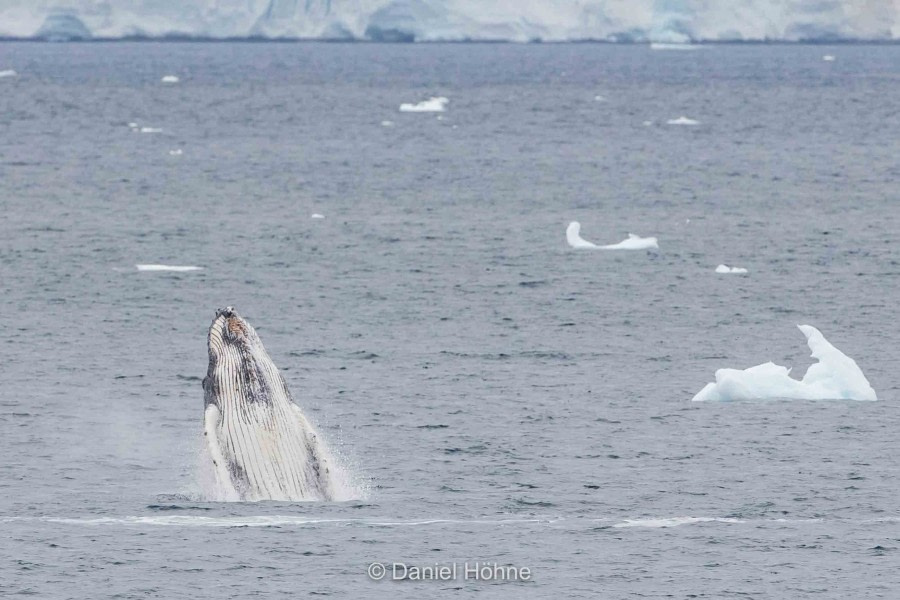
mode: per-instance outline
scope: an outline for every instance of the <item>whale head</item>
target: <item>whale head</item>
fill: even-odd
[[[253,327],[237,313],[233,307],[229,306],[224,308],[218,309],[209,330],[208,342],[211,360],[214,353],[218,356],[222,355],[225,349],[229,347],[237,347],[249,349],[255,346],[262,346],[261,342]]]
[[[208,340],[209,365],[207,375],[203,381],[203,387],[206,393],[206,403],[217,403],[221,394],[226,391],[247,401],[264,401],[270,397],[274,387],[283,387],[284,383],[280,373],[267,353],[255,329],[230,306],[217,311],[209,329]]]

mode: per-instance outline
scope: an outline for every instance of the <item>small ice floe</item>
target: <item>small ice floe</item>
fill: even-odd
[[[745,274],[749,272],[746,268],[736,267],[729,267],[725,264],[721,264],[716,267],[715,272],[722,274]]]
[[[677,118],[668,120],[666,124],[673,125],[698,125],[699,121],[689,118],[685,116],[682,116]]]
[[[658,249],[658,242],[656,237],[650,237],[644,238],[634,234],[629,233],[628,238],[616,244],[600,246],[600,249],[617,250],[633,250],[654,249]]]
[[[183,150],[179,148],[177,149],[173,149],[168,151],[169,156],[180,156],[183,154]]]
[[[433,97],[429,99],[415,104],[409,103],[405,103],[401,104],[399,110],[402,112],[444,112],[449,101],[449,99],[445,97]]]
[[[813,358],[818,361],[810,366],[802,380],[790,378],[790,369],[770,362],[743,370],[725,368],[715,371],[715,383],[709,383],[694,397],[692,401],[721,401],[774,399],[778,398],[805,400],[848,400],[871,401],[877,400],[876,394],[856,362],[831,345],[817,329],[808,325],[799,325],[800,329],[806,337]]]
[[[147,127],[142,127],[138,130],[142,133],[160,133],[163,131],[161,128]]]
[[[319,213],[313,213],[310,218],[315,219],[323,219],[326,217],[325,216]]]
[[[647,120],[642,122],[643,126],[652,126],[654,122]]]
[[[14,70],[8,69],[6,70],[0,70],[0,78],[13,77],[17,76],[19,74]]]
[[[606,100],[606,98],[604,96],[600,95],[595,95],[594,97],[594,101],[599,102],[605,102]]]
[[[202,269],[202,267],[196,266],[178,266],[159,264],[137,264],[136,267],[138,271],[152,271],[157,272],[161,271],[178,272],[184,272],[197,271]]]
[[[381,126],[384,127],[390,127],[394,126],[394,122],[389,120],[385,120],[381,121]]]
[[[836,57],[833,55],[824,55],[822,58],[822,60],[828,62],[834,62]]]
[[[567,243],[573,248],[586,249],[629,250],[654,249],[658,249],[658,245],[657,238],[653,237],[643,238],[637,235],[629,233],[627,239],[615,244],[600,246],[586,240],[580,236],[580,222],[573,221],[568,226],[566,232]]]
[[[139,126],[137,122],[129,122],[128,125],[128,127],[134,130],[134,129],[138,129]]]
[[[651,43],[650,46],[651,50],[664,50],[687,51],[703,49],[705,47],[698,44],[684,43]]]
[[[178,77],[174,75],[166,75],[161,78],[161,82],[163,83],[172,84],[177,83],[180,81],[179,77]]]

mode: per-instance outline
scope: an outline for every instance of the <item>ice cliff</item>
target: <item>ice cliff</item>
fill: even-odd
[[[0,0],[0,36],[59,40],[121,37],[296,38],[361,39],[392,41],[484,40],[531,41],[597,40],[678,43],[690,41],[811,40],[821,41],[853,39],[878,40],[900,39],[900,0]]]

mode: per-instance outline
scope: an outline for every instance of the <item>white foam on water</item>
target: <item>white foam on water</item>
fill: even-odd
[[[325,216],[319,213],[313,213],[311,216],[312,219],[324,219],[325,217]]]
[[[160,128],[146,127],[142,127],[139,129],[140,133],[161,133],[163,130]]]
[[[14,70],[8,69],[6,70],[0,70],[0,78],[13,77],[17,76],[19,74]]]
[[[402,112],[444,112],[449,101],[449,99],[445,97],[433,97],[415,104],[409,103],[404,103],[400,105],[399,110]]]
[[[830,62],[835,61],[835,59],[836,57],[832,55],[824,55],[822,58],[823,61]]]
[[[183,154],[183,150],[179,148],[180,149],[173,149],[168,151],[168,154],[172,156],[179,156]]]
[[[162,271],[177,272],[182,272],[197,271],[202,269],[202,267],[196,266],[179,266],[159,264],[136,264],[137,271],[145,271],[158,272]]]
[[[746,268],[736,267],[729,267],[725,264],[721,264],[716,267],[715,272],[721,274],[745,274],[749,272]]]
[[[167,83],[171,84],[174,83],[178,83],[180,80],[177,76],[173,75],[166,75],[161,78],[161,82],[163,83]]]
[[[647,528],[661,528],[676,527],[690,524],[714,522],[729,523],[743,523],[743,520],[733,518],[717,517],[701,517],[679,516],[681,517],[637,519],[627,519],[619,523],[612,525],[612,527],[619,528],[644,527]]]
[[[629,233],[627,238],[621,242],[615,244],[600,246],[584,239],[580,235],[580,222],[574,221],[569,223],[566,232],[567,243],[573,248],[586,249],[625,250],[658,249],[658,243],[657,238],[653,237],[643,238],[637,235]]]
[[[666,124],[673,125],[686,125],[691,126],[699,124],[699,121],[689,118],[685,116],[682,116],[677,118],[668,120]]]
[[[817,362],[810,366],[802,380],[790,378],[791,369],[769,362],[743,370],[725,368],[717,370],[715,374],[716,381],[709,383],[693,397],[693,401],[719,401],[781,399],[816,400],[846,400],[873,401],[877,400],[876,394],[856,362],[829,343],[816,328],[808,325],[798,325],[806,337],[812,356]]]
[[[369,527],[411,527],[450,524],[494,526],[499,525],[553,523],[552,519],[533,518],[509,519],[434,519],[389,521],[379,520],[338,518],[334,519],[305,517],[296,515],[258,515],[213,517],[188,514],[184,515],[158,515],[86,518],[66,517],[12,517],[0,518],[0,522],[25,521],[37,521],[67,525],[88,526],[120,525],[131,526],[223,527],[298,527],[336,524]]]

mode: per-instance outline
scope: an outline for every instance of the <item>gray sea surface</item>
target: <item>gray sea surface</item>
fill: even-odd
[[[900,319],[900,162],[900,46],[714,46],[690,52],[608,45],[168,43],[0,44],[0,68],[17,71],[0,82],[0,595],[46,598],[222,598],[322,596],[340,598],[724,598],[797,600],[900,597]],[[217,503],[204,496],[201,438],[207,326],[224,305],[234,305],[256,328],[300,405],[354,472],[361,497],[345,503]],[[809,323],[861,366],[879,401],[690,402],[721,367],[745,368],[771,360],[801,375],[813,360],[796,325]],[[446,565],[476,561],[531,568],[530,581],[371,581],[368,564]],[[576,251],[565,245],[565,226],[580,220],[583,237],[605,245],[632,233],[659,238],[659,251]],[[447,96],[445,113],[400,113],[399,104]],[[138,272],[143,263],[201,266],[195,273]],[[718,263],[748,268],[748,275],[717,275]],[[692,127],[666,124],[682,115],[700,122]]]

